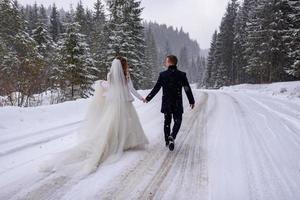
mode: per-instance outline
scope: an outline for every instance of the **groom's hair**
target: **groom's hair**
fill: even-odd
[[[173,65],[177,65],[178,61],[177,57],[174,55],[168,55],[167,57],[169,60]]]

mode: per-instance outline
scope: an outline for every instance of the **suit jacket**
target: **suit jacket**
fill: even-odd
[[[162,101],[161,112],[164,113],[183,113],[182,87],[183,87],[188,98],[190,104],[194,104],[195,102],[190,86],[185,73],[177,69],[177,66],[169,66],[168,70],[165,71],[160,73],[158,80],[152,91],[150,93],[146,98],[147,101],[151,101],[151,100],[159,91],[161,87],[163,90]]]

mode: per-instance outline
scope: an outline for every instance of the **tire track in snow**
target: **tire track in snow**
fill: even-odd
[[[73,122],[57,126],[46,128],[48,129],[45,129],[33,132],[25,134],[21,136],[14,137],[9,139],[5,139],[0,141],[0,145],[3,144],[5,144],[11,142],[15,142],[15,141],[24,139],[29,138],[33,136],[42,134],[46,132],[53,131],[68,127],[76,125],[82,122],[84,120],[80,120],[80,121]]]
[[[57,131],[63,129],[68,128],[68,130],[65,130],[61,133],[49,136],[42,137],[37,139],[22,143],[13,147],[4,150],[0,150],[0,157],[3,157],[23,150],[29,148],[46,143],[64,137],[73,133],[78,129],[77,125],[78,125],[83,121],[77,121],[79,122],[75,122],[53,128],[54,129],[50,128],[44,130],[32,133],[32,134],[21,137],[18,138],[17,141],[20,140],[32,137],[36,135],[43,134],[50,132]],[[9,140],[5,142],[1,142],[4,143],[8,145],[10,142],[14,142],[16,141]]]
[[[38,131],[24,137],[25,138],[39,134],[45,135],[45,137],[41,139],[37,139],[26,143],[21,143],[21,145],[10,149],[9,150],[0,152],[0,158],[4,160],[6,156],[10,156],[15,153],[22,152],[31,148],[36,148],[36,146],[47,143],[72,134],[77,129],[77,125],[83,121],[74,122],[58,126],[56,126],[52,129],[53,128],[49,128],[42,130]],[[48,179],[51,174],[46,174],[41,176],[40,176],[29,179],[29,177],[24,177],[20,182],[16,181],[5,187],[0,188],[7,190],[10,192],[2,193],[0,197],[5,197],[5,199],[9,199],[20,192],[26,187],[26,191],[28,191],[27,189],[44,182]],[[13,167],[4,170],[0,174],[4,174],[14,170],[19,169],[31,163],[40,160],[45,156],[38,156],[40,157],[35,157],[31,159],[21,163]],[[58,130],[62,130],[61,132],[53,136],[48,136],[51,132],[56,131],[60,131]],[[11,188],[12,185],[15,185],[17,189]],[[51,185],[51,181],[49,181],[48,185]],[[4,188],[9,187],[6,189]]]
[[[291,146],[283,146],[278,139],[284,132],[280,131],[278,132],[275,127],[279,124],[279,126],[285,126],[282,122],[286,121],[282,118],[282,114],[274,115],[278,111],[273,111],[265,107],[260,103],[250,98],[246,98],[252,103],[246,103],[245,99],[231,94],[227,94],[232,99],[236,106],[236,112],[239,113],[241,126],[245,127],[245,138],[244,144],[247,149],[246,154],[247,159],[244,160],[247,162],[250,184],[251,182],[251,191],[252,199],[281,199],[283,198],[292,199],[297,196],[297,183],[289,176],[285,172],[287,166],[284,166],[293,161],[292,157],[298,157],[291,154]],[[265,121],[259,120],[262,114],[257,111],[263,109]],[[286,156],[278,153],[278,148],[282,150],[279,152],[286,151]],[[263,129],[261,124],[265,124],[270,129]],[[290,135],[285,135],[285,140],[288,141]],[[275,137],[270,137],[269,134],[275,134]],[[285,157],[292,155],[290,158]],[[290,160],[286,162],[289,158]]]
[[[51,175],[47,175],[32,186],[30,188],[26,188],[25,190],[20,192],[16,195],[11,198],[10,200],[56,200],[60,199],[64,195],[66,190],[70,189],[77,182],[73,182],[69,177],[63,176],[53,176],[50,174]]]
[[[299,123],[300,125],[300,119],[295,116],[288,111],[286,110],[282,110],[282,108],[274,107],[272,107],[252,97],[248,97],[250,98],[246,98],[253,104],[257,106],[261,110],[261,115],[264,116],[267,125],[269,130],[274,133],[273,129],[277,129],[275,127],[273,128],[274,124],[270,124],[267,119],[268,119],[265,115],[265,113],[267,113],[276,121],[280,128],[283,127],[286,129],[283,132],[287,131],[292,134],[287,137],[283,138],[284,140],[288,140],[292,143],[299,147],[299,149],[300,151],[300,146],[299,146],[300,142],[300,128]],[[280,136],[283,134],[278,135],[274,134],[275,138]],[[300,107],[299,110],[300,112]]]
[[[45,138],[35,141],[28,142],[19,146],[13,148],[0,152],[0,157],[8,156],[9,155],[25,149],[29,148],[46,143],[47,143],[54,140],[65,137],[66,136],[74,133],[74,131],[78,128],[74,128],[68,131],[65,131],[61,134],[58,135]]]
[[[116,187],[110,189],[110,192],[100,190],[97,196],[100,199],[150,199],[159,199],[164,198],[164,194],[172,182],[180,184],[175,186],[177,193],[180,188],[176,188],[177,186],[181,187],[180,182],[185,181],[192,182],[193,187],[186,186],[180,189],[198,189],[190,195],[195,195],[201,188],[205,188],[207,184],[207,171],[205,150],[206,138],[204,131],[205,127],[205,116],[206,112],[205,108],[208,96],[205,92],[202,100],[189,115],[184,118],[182,128],[178,135],[178,139],[176,143],[176,147],[174,152],[170,152],[166,147],[162,148],[161,145],[155,145],[145,157],[132,169],[126,174],[121,177],[124,177]]]

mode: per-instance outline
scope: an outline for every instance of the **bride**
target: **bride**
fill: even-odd
[[[148,140],[144,133],[136,111],[132,103],[134,99],[131,93],[141,101],[145,101],[143,97],[134,89],[129,73],[127,60],[122,57],[118,57],[113,60],[110,71],[107,76],[107,81],[97,81],[94,95],[90,104],[83,124],[79,130],[77,135],[78,142],[73,148],[55,155],[52,162],[48,160],[44,165],[40,166],[40,171],[63,171],[71,174],[78,171],[78,165],[82,174],[87,174],[95,171],[101,163],[110,163],[118,160],[121,156],[123,151],[129,149],[139,147],[144,147],[148,144]],[[70,170],[74,168],[76,170]]]

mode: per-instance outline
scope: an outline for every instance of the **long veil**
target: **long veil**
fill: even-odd
[[[100,81],[96,81],[95,91],[87,110],[85,118],[81,126],[77,132],[77,144],[72,148],[65,151],[54,154],[52,157],[40,166],[40,171],[44,172],[55,171],[61,172],[66,175],[74,176],[74,174],[78,174],[80,176],[90,173],[96,170],[99,164],[105,161],[112,162],[120,157],[126,138],[124,137],[127,129],[127,125],[122,119],[126,118],[126,112],[122,112],[126,107],[126,101],[129,92],[127,87],[126,80],[121,63],[118,59],[114,59],[112,63],[110,71],[108,75],[108,85],[106,88],[104,82]]]

